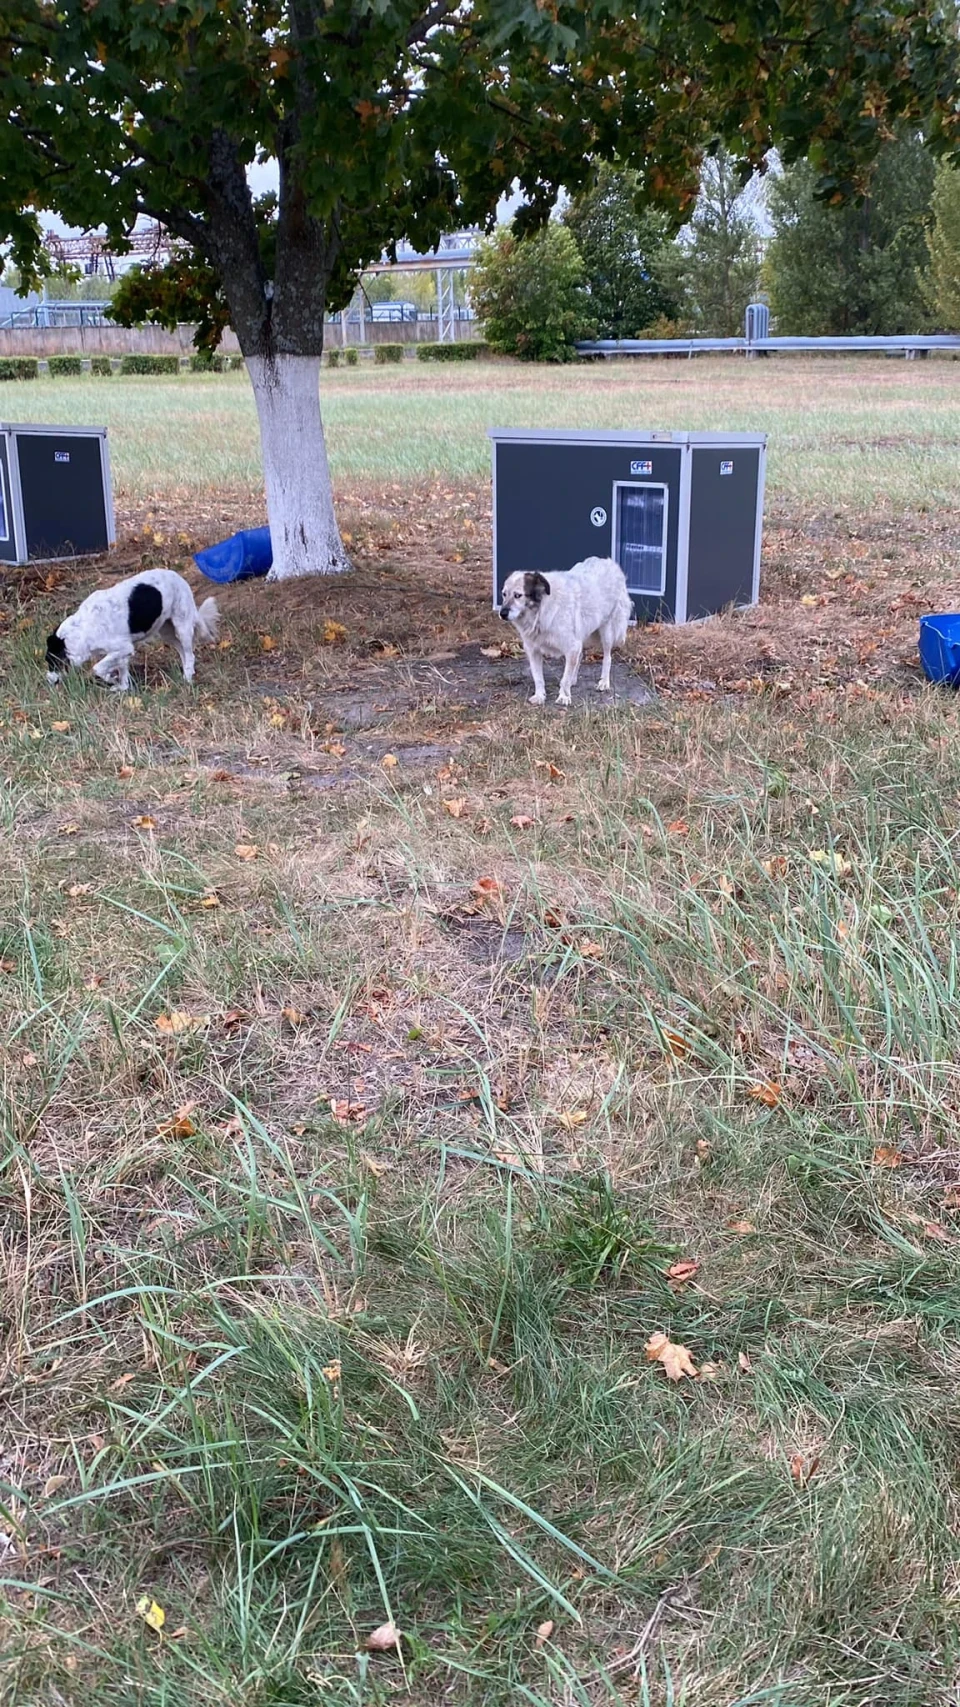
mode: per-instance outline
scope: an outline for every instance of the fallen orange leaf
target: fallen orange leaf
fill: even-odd
[[[265,651],[270,651],[276,648],[277,643],[274,637],[268,634],[262,634],[260,638],[261,649]]]
[[[795,1453],[790,1460],[790,1474],[797,1486],[802,1487],[809,1483],[819,1466],[820,1460],[818,1455],[807,1459],[802,1453]]]
[[[260,851],[258,846],[254,844],[238,844],[235,848],[235,856],[244,861],[251,861],[257,859]]]
[[[150,814],[141,814],[134,818],[133,822],[135,827],[146,829],[152,829],[156,827],[156,821]]]
[[[534,818],[527,814],[518,814],[511,817],[510,822],[512,826],[521,829],[526,829],[532,827],[535,822]]]
[[[648,1361],[657,1361],[661,1363],[668,1378],[676,1383],[684,1376],[696,1378],[698,1372],[689,1352],[685,1346],[670,1341],[666,1334],[659,1332],[652,1335],[646,1344],[645,1350]]]
[[[699,1264],[696,1260],[687,1259],[675,1262],[665,1272],[665,1276],[671,1283],[682,1284],[692,1279],[699,1271]]]
[[[537,1629],[535,1644],[536,1648],[542,1648],[546,1642],[550,1639],[553,1634],[555,1626],[554,1621],[548,1619],[541,1623]]]
[[[667,827],[669,834],[679,836],[687,836],[689,833],[689,827],[685,820],[680,819],[670,822]]]
[[[690,1044],[682,1035],[672,1030],[664,1028],[662,1033],[669,1053],[678,1059],[683,1059],[690,1053]]]
[[[391,769],[398,766],[399,762],[397,756],[391,753],[384,754],[381,764],[385,768]]]
[[[887,1145],[878,1145],[873,1152],[873,1163],[877,1166],[892,1169],[900,1168],[903,1161],[903,1154],[893,1146]]]
[[[779,1083],[772,1081],[765,1081],[750,1086],[747,1093],[750,1098],[759,1102],[769,1108],[774,1108],[779,1104],[782,1093],[782,1088]]]
[[[194,1136],[197,1130],[196,1125],[191,1117],[195,1106],[195,1102],[188,1102],[179,1109],[175,1116],[159,1124],[157,1128],[157,1136],[184,1138]]]
[[[472,892],[483,898],[500,897],[503,893],[503,885],[497,877],[480,877],[472,886]]]
[[[750,1234],[756,1231],[754,1224],[746,1220],[731,1220],[725,1223],[727,1230],[737,1234],[743,1235]]]
[[[447,799],[443,801],[444,810],[454,819],[458,819],[462,816],[467,804],[466,798],[462,798]]]
[[[182,1011],[173,1011],[168,1014],[162,1014],[155,1020],[155,1026],[161,1033],[176,1035],[206,1029],[210,1023],[210,1014],[197,1015]]]

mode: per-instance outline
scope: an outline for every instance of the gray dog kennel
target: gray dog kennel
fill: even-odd
[[[0,563],[12,564],[72,557],[105,551],[116,539],[106,429],[0,423]]]
[[[681,623],[720,612],[728,606],[757,603],[767,435],[757,433],[661,432],[501,429],[488,431],[493,444],[493,527],[494,599],[498,604],[505,579],[516,570],[564,570],[588,556],[613,557],[623,568],[639,621],[672,620]]]

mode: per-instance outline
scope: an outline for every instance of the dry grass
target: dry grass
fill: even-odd
[[[323,585],[227,589],[225,647],[202,654],[193,692],[154,654],[134,695],[120,700],[77,678],[51,696],[36,658],[49,618],[103,566],[29,574],[5,586],[0,1014],[6,1043],[1,1164],[0,1700],[26,1707],[286,1707],[407,1702],[905,1707],[956,1701],[956,1338],[960,1317],[956,801],[960,787],[956,704],[922,688],[910,658],[920,606],[951,603],[958,512],[774,504],[758,612],[630,638],[628,665],[661,690],[653,707],[532,711],[517,659],[482,655],[503,637],[489,613],[485,489],[447,480],[376,491],[358,478],[342,494],[357,573]],[[222,527],[225,500],[127,505],[114,572],[183,558]],[[658,1331],[688,1347],[699,1376],[672,1384],[643,1348]],[[367,1634],[391,1616],[403,1631],[402,1658],[366,1654]],[[136,1613],[142,1595],[164,1608],[162,1633]]]

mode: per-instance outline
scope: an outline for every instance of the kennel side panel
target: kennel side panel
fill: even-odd
[[[100,433],[51,429],[36,431],[17,431],[14,437],[20,479],[27,556],[32,560],[56,559],[106,551],[109,546],[111,529],[105,485]]]
[[[689,621],[716,613],[731,605],[744,606],[754,602],[754,575],[757,541],[758,507],[762,446],[747,447],[734,445],[692,449],[687,615]]]

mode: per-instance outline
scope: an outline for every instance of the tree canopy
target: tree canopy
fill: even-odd
[[[936,166],[928,151],[912,136],[885,142],[870,173],[863,199],[835,208],[816,199],[813,172],[803,161],[788,168],[781,178],[770,180],[769,206],[775,232],[764,263],[771,308],[779,333],[813,336],[822,335],[915,333],[925,329],[929,312],[919,279],[927,259],[926,233]]]
[[[154,216],[190,247],[202,267],[188,278],[228,311],[246,352],[318,352],[324,310],[346,301],[361,267],[403,237],[428,249],[446,228],[489,221],[502,191],[518,180],[528,221],[542,222],[563,184],[574,194],[587,183],[594,158],[615,157],[638,173],[642,196],[681,211],[695,196],[700,153],[713,136],[755,162],[775,139],[789,159],[809,152],[823,194],[848,195],[891,122],[909,116],[939,141],[953,141],[956,47],[937,1],[760,0],[638,5],[596,0],[240,0],[2,0],[0,50],[0,237],[12,240],[13,259],[28,282],[42,263],[37,214],[51,208],[76,227],[104,226],[118,247],[138,216]],[[267,156],[279,163],[279,198],[256,202],[246,185],[246,167]]]
[[[742,335],[746,305],[757,295],[760,267],[758,233],[738,202],[742,185],[734,161],[723,148],[704,162],[700,196],[688,231],[675,243],[657,253],[653,266],[664,291],[674,299],[679,320],[699,335],[719,337]]]
[[[923,291],[934,323],[939,331],[960,331],[960,171],[944,160],[938,168],[932,201],[933,222],[927,237],[929,264],[922,277]]]
[[[595,183],[573,201],[565,211],[562,220],[574,236],[584,262],[597,335],[603,338],[633,338],[660,316],[674,316],[677,302],[656,277],[654,262],[669,236],[666,216],[657,209],[643,207],[638,175],[601,162]]]

